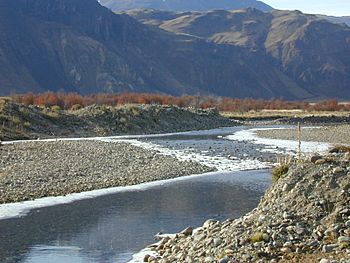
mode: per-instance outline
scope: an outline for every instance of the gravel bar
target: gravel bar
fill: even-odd
[[[302,128],[301,137],[301,141],[315,141],[332,143],[337,144],[350,144],[350,125],[337,125],[335,126],[323,126],[319,128]],[[297,140],[298,138],[297,128],[292,129],[274,129],[257,131],[257,135],[260,137],[275,139]]]
[[[96,141],[58,141],[54,142],[31,142],[0,145],[0,203],[16,202],[50,196],[58,196],[98,189],[120,186],[133,185],[153,181],[167,179],[212,171],[214,169],[189,161],[180,161],[172,157],[161,155],[155,151],[146,150],[126,143],[112,143]]]

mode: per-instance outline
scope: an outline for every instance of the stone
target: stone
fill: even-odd
[[[324,258],[322,259],[321,259],[319,263],[330,263],[330,260]]]
[[[323,159],[320,159],[316,161],[315,162],[316,166],[317,165],[325,164],[327,161],[326,160],[322,158]]]
[[[203,228],[209,228],[210,225],[215,224],[219,221],[213,219],[209,219],[205,221],[203,225]]]
[[[322,159],[322,156],[316,155],[314,155],[310,157],[310,162],[314,163],[318,160]]]
[[[187,228],[180,232],[182,234],[186,236],[188,236],[192,235],[193,231],[193,228],[191,227],[187,227]]]
[[[291,219],[292,217],[293,216],[286,212],[283,213],[283,218],[286,219]]]
[[[339,167],[337,167],[333,169],[333,173],[335,174],[339,174],[344,172],[343,168]]]
[[[219,263],[228,263],[231,261],[227,258],[224,258],[220,260]]]
[[[301,227],[297,226],[296,226],[294,230],[296,234],[297,233],[299,235],[303,234],[305,231],[305,229]]]
[[[284,184],[282,190],[283,192],[287,192],[291,191],[293,187],[291,186],[293,185],[288,184]]]
[[[266,216],[264,215],[260,215],[258,219],[259,223],[262,223],[266,221]]]
[[[210,257],[205,257],[204,262],[207,263],[211,263],[215,262],[215,259],[214,258],[209,256]]]
[[[270,238],[268,234],[266,233],[264,233],[262,237],[264,238],[262,239],[266,242],[269,241]]]
[[[350,243],[350,237],[346,236],[341,236],[338,238],[338,242],[341,243]]]
[[[291,253],[292,252],[291,248],[287,247],[284,247],[280,249],[281,252],[286,253]]]
[[[327,253],[329,253],[335,250],[335,249],[339,246],[335,244],[332,244],[328,245],[324,245],[322,248],[322,252]]]
[[[213,240],[213,244],[216,248],[217,247],[221,244],[222,244],[222,239],[220,238],[214,238]]]

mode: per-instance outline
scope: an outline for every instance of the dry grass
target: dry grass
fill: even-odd
[[[278,165],[272,170],[272,179],[273,183],[277,182],[279,179],[289,171],[289,168],[293,160],[293,157],[291,156],[279,156],[277,157],[277,161]]]

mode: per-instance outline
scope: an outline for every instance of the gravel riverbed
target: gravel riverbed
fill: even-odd
[[[337,144],[350,144],[350,125],[337,125],[335,126],[323,126],[319,128],[302,128],[301,137],[301,141],[319,141],[332,143]],[[275,129],[256,131],[257,135],[260,137],[275,139],[279,139],[296,140],[298,139],[298,135],[297,128],[292,129]]]
[[[189,161],[180,161],[172,157],[161,155],[155,151],[147,150],[124,143],[111,143],[96,141],[58,141],[54,142],[31,142],[0,145],[0,203],[16,202],[49,196],[58,196],[73,193],[118,186],[133,185],[153,181],[167,179],[212,171],[214,169]]]

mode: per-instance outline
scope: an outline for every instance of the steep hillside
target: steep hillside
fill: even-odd
[[[259,9],[263,11],[269,11],[273,9],[270,6],[260,1],[252,0],[99,0],[99,2],[114,11],[151,8],[162,10],[177,11],[207,11],[215,9],[219,9],[230,10],[246,8],[251,7]]]
[[[270,59],[263,54],[254,54],[240,47],[228,46],[220,46],[195,37],[172,34],[143,25],[127,15],[116,15],[93,0],[35,0],[30,2],[23,0],[15,1],[5,0],[0,2],[0,31],[2,35],[0,46],[1,61],[0,76],[1,94],[8,94],[12,92],[55,90],[77,91],[81,93],[123,91],[127,90],[160,92],[174,94],[214,94],[226,96],[249,97],[277,97],[298,98],[313,97],[308,91],[303,90],[271,63]]]
[[[350,28],[345,25],[335,24],[313,15],[307,15],[297,11],[274,11],[266,13],[250,8],[245,10],[231,11],[217,10],[204,13],[194,12],[170,15],[169,12],[166,16],[156,15],[156,11],[144,11],[142,16],[138,11],[128,13],[144,23],[156,25],[162,29],[177,34],[194,36],[219,44],[227,44],[242,47],[256,54],[262,53],[270,57],[280,68],[284,72],[300,86],[306,89],[311,93],[327,97],[344,97],[349,98],[350,68]]]

